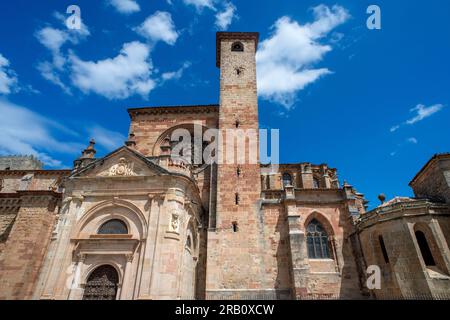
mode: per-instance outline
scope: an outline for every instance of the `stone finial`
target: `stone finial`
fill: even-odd
[[[81,155],[80,159],[90,159],[94,158],[96,151],[94,148],[95,142],[94,138],[93,140],[92,138],[89,143],[89,145],[86,149],[82,151],[82,157]]]
[[[382,205],[384,203],[386,198],[385,194],[382,193],[378,195],[378,198],[380,201]]]
[[[87,148],[82,151],[82,155],[77,159],[74,162],[74,169],[76,170],[84,167],[88,164],[94,161],[95,159],[94,157],[96,153],[96,151],[94,147],[95,143],[95,139],[91,139]]]
[[[352,187],[345,179],[343,182],[343,187],[346,188],[352,188]]]

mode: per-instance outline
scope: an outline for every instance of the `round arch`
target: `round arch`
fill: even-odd
[[[134,235],[141,239],[145,239],[147,236],[147,222],[141,210],[131,203],[127,201],[119,199],[115,199],[111,200],[107,200],[95,205],[86,212],[77,224],[77,225],[73,232],[72,237],[78,237],[82,234],[86,233],[91,234],[96,234],[101,225],[109,220],[116,219],[120,219],[126,224],[129,233]]]
[[[85,274],[83,284],[84,290],[82,300],[116,300],[122,281],[122,277],[120,269],[113,263],[107,262],[103,262],[94,265],[89,268]]]
[[[198,125],[202,127],[202,137],[203,139],[203,134],[206,130],[211,129],[208,127],[200,124],[192,123],[182,123],[169,128],[169,129],[165,130],[158,138],[155,143],[152,150],[152,156],[157,156],[161,155],[161,147],[166,139],[166,138],[171,136],[172,132],[178,129],[184,129],[188,130],[191,134],[193,134],[195,125]]]

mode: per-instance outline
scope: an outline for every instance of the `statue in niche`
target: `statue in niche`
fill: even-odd
[[[177,232],[179,231],[179,227],[180,223],[179,214],[176,212],[172,212],[170,225],[169,230],[173,232]]]

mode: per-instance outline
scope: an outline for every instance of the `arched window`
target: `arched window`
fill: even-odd
[[[102,224],[98,231],[98,234],[128,234],[128,229],[126,224],[122,221],[118,219],[112,219]]]
[[[307,243],[308,257],[311,259],[320,259],[331,258],[330,253],[328,240],[328,236],[326,232],[320,223],[314,218],[307,226]]]
[[[313,180],[313,188],[317,189],[321,186],[320,185],[319,179],[314,177]]]
[[[436,264],[434,259],[430,248],[426,239],[425,234],[421,231],[415,231],[416,240],[417,240],[421,253],[423,259],[426,266],[435,266]]]
[[[115,268],[109,265],[103,265],[98,267],[92,272],[87,280],[83,296],[83,300],[116,300],[117,290],[118,285],[119,281],[119,277],[117,272]]]
[[[244,51],[244,47],[242,43],[240,42],[234,42],[231,47],[231,51],[236,52],[242,52]]]
[[[289,185],[290,187],[292,184],[292,178],[290,174],[288,173],[284,173],[282,177],[283,183],[283,187],[285,187]]]
[[[378,238],[378,239],[385,263],[387,264],[389,263],[389,259],[385,245],[383,237],[380,234]]]

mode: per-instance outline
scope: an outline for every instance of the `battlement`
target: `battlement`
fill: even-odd
[[[30,155],[11,155],[9,156],[0,156],[0,170],[39,170],[43,168],[43,163],[38,159],[34,156]]]

